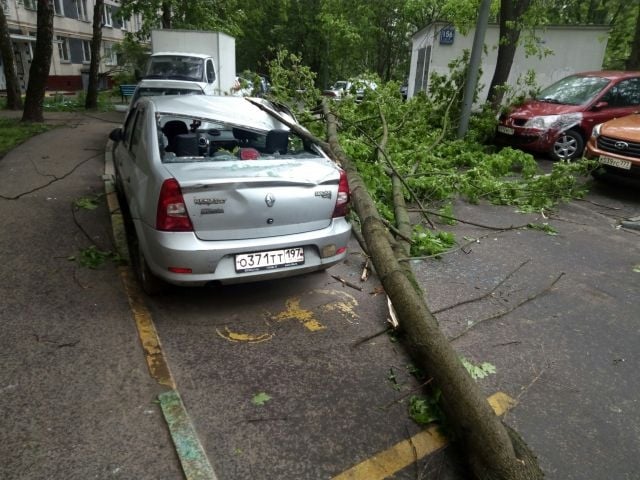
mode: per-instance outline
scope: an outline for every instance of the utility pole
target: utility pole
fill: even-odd
[[[473,103],[473,98],[477,82],[488,22],[488,17],[490,8],[491,0],[482,0],[479,11],[470,61],[466,78],[461,116],[457,134],[457,138],[463,138],[466,134],[468,130],[469,120]]]

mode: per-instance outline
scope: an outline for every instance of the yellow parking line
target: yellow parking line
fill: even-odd
[[[430,427],[408,439],[398,443],[385,451],[381,452],[334,477],[332,480],[382,480],[396,473],[406,467],[432,453],[444,447],[448,442],[447,438],[440,433],[438,427]],[[501,415],[514,405],[515,401],[503,392],[498,392],[487,399],[497,415]]]
[[[159,338],[150,313],[145,304],[139,287],[131,275],[131,270],[127,267],[119,267],[120,273],[134,318],[137,328],[139,337],[144,351],[147,364],[151,375],[157,382],[170,388],[175,390],[176,386],[165,357],[163,353]]]

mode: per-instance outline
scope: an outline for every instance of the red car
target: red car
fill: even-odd
[[[550,155],[554,160],[571,160],[582,157],[586,142],[589,138],[594,126],[611,119],[631,114],[640,109],[640,72],[604,71],[594,71],[574,74],[564,78],[544,89],[533,98],[501,115],[497,126],[496,139],[497,144]]]

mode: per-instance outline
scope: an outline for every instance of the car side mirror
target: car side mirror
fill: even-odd
[[[604,101],[599,101],[594,105],[592,109],[595,110],[600,110],[605,108],[609,106],[608,102]]]
[[[124,137],[122,128],[116,128],[110,132],[109,137],[112,141],[117,142],[122,141]]]

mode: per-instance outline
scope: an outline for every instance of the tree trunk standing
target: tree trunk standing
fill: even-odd
[[[22,109],[22,101],[20,88],[17,74],[13,49],[6,19],[3,8],[0,7],[0,50],[6,83],[7,101],[6,108],[10,110],[18,110]]]
[[[636,26],[634,35],[631,47],[631,52],[629,57],[626,62],[626,70],[640,70],[640,3],[638,9],[638,16],[636,20]]]
[[[34,54],[29,72],[29,78],[26,95],[22,121],[27,122],[43,122],[43,104],[50,67],[53,49],[53,28],[54,8],[53,3],[48,0],[38,0],[37,9],[37,33]]]
[[[409,349],[418,366],[428,372],[442,392],[442,406],[447,414],[448,423],[454,431],[458,440],[468,455],[470,464],[476,477],[482,480],[540,480],[543,476],[535,458],[517,435],[505,427],[494,413],[480,389],[461,363],[458,355],[445,336],[425,303],[423,294],[410,268],[400,264],[395,256],[389,237],[389,233],[382,222],[376,208],[356,167],[344,153],[337,140],[337,128],[335,118],[329,111],[325,101],[324,111],[328,124],[329,143],[333,152],[347,172],[355,211],[359,217],[367,247],[377,274],[398,315],[401,325],[409,340]]]
[[[500,38],[494,75],[490,85],[487,98],[495,111],[499,110],[504,93],[502,87],[507,81],[512,65],[520,35],[520,27],[518,23],[519,20],[529,7],[531,0],[501,0],[499,27],[499,38]]]
[[[100,54],[102,39],[102,16],[104,5],[104,0],[95,0],[93,16],[93,31],[91,45],[91,52],[90,67],[87,94],[85,101],[85,109],[96,109],[98,104],[98,95],[99,73],[100,62],[101,58]]]
[[[169,2],[162,2],[162,14],[161,18],[162,22],[162,28],[165,29],[171,29],[172,14],[171,7],[171,3]]]

